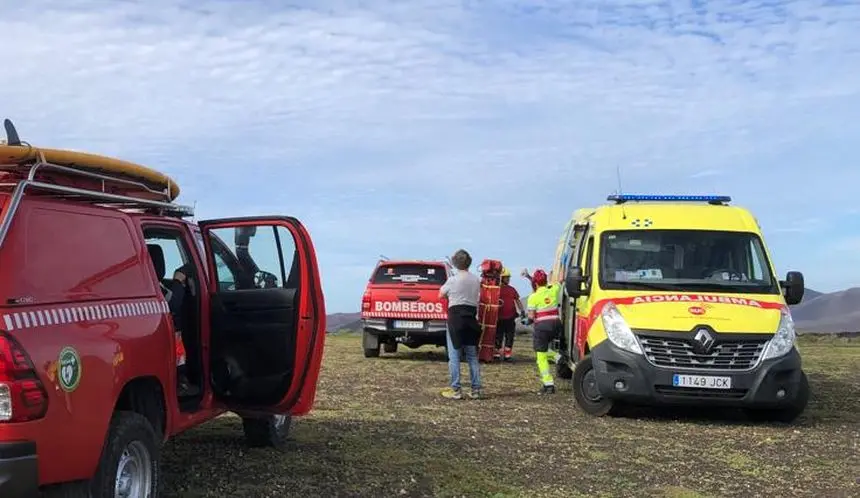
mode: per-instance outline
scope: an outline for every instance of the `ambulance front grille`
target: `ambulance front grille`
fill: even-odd
[[[768,341],[761,339],[750,340],[720,341],[713,346],[708,353],[698,353],[694,350],[692,342],[685,338],[671,338],[655,336],[640,335],[639,339],[648,361],[655,366],[679,369],[716,370],[729,370],[740,371],[752,369],[757,365]]]

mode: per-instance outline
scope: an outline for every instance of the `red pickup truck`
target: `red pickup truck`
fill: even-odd
[[[0,498],[56,496],[107,497],[134,496],[158,498],[161,485],[160,454],[164,441],[230,410],[240,415],[249,445],[284,447],[292,417],[307,414],[313,407],[324,342],[325,308],[314,248],[307,230],[298,220],[280,215],[191,222],[192,208],[174,203],[170,190],[129,178],[128,172],[153,176],[153,170],[119,160],[66,151],[0,144],[0,477]],[[181,390],[182,376],[194,389]]]
[[[395,261],[385,260],[376,265],[368,283],[362,299],[361,315],[363,332],[363,348],[365,357],[379,357],[381,345],[386,353],[395,353],[400,342],[413,349],[426,345],[446,346],[447,301],[438,297],[440,288],[450,276],[449,268],[444,262],[434,261],[406,260]]]

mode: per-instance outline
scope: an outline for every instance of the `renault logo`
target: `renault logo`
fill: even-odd
[[[694,337],[694,349],[698,352],[705,353],[709,351],[711,347],[714,343],[714,339],[707,329],[701,328],[696,333]]]

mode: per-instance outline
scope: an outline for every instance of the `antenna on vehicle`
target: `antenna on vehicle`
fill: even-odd
[[[623,195],[622,186],[621,175],[621,171],[620,164],[618,164],[616,169],[618,186],[618,192],[619,196]],[[626,212],[624,208],[624,207],[623,203],[621,206],[622,214],[622,219],[626,220]]]
[[[7,138],[7,145],[14,146],[20,146],[21,144],[20,138],[12,121],[8,119],[4,119],[4,125]]]

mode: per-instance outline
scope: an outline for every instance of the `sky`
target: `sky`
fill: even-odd
[[[550,267],[560,233],[574,209],[598,205],[619,188],[630,193],[724,194],[756,214],[778,271],[802,270],[808,287],[826,292],[860,284],[860,206],[857,201],[860,98],[860,4],[848,1],[530,1],[368,0],[334,1],[0,0],[0,32],[6,40],[0,79],[0,116],[13,119],[22,138],[32,144],[113,155],[158,169],[172,176],[183,189],[178,201],[196,206],[197,219],[264,214],[296,215],[307,227],[316,246],[328,312],[357,312],[363,290],[378,257],[440,259],[463,246],[477,260],[500,259],[512,269]],[[529,290],[522,279],[513,278],[521,293]]]

